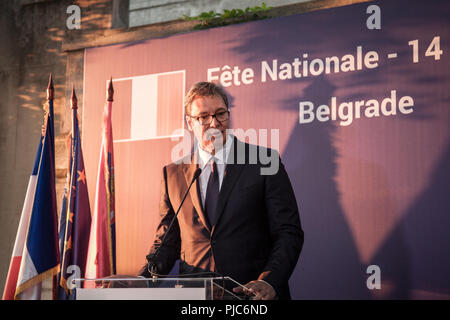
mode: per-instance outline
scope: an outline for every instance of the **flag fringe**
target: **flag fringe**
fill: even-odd
[[[58,263],[58,265],[44,272],[39,274],[20,285],[16,288],[16,291],[14,296],[14,300],[20,300],[19,294],[23,292],[27,289],[45,280],[46,279],[58,274],[58,273],[60,269],[60,265]]]

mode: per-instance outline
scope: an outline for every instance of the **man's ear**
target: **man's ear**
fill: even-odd
[[[185,120],[187,124],[188,130],[192,132],[193,130],[192,118],[186,115],[185,118]]]

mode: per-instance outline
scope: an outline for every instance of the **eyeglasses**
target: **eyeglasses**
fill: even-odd
[[[217,121],[221,123],[228,120],[230,111],[229,109],[224,111],[220,111],[214,114],[210,115],[197,116],[187,115],[202,125],[208,125],[212,123],[214,117]]]

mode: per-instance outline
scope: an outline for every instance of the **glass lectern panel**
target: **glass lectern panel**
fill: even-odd
[[[240,300],[247,299],[246,295],[240,295],[233,292],[233,288],[243,286],[230,277],[184,278],[152,278],[117,276],[97,279],[74,279],[71,286],[74,288],[77,300]]]

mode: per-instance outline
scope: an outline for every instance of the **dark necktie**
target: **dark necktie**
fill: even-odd
[[[205,201],[205,211],[208,217],[211,226],[215,225],[215,213],[218,200],[219,192],[219,179],[216,162],[211,160],[211,173],[209,177],[207,187]]]

